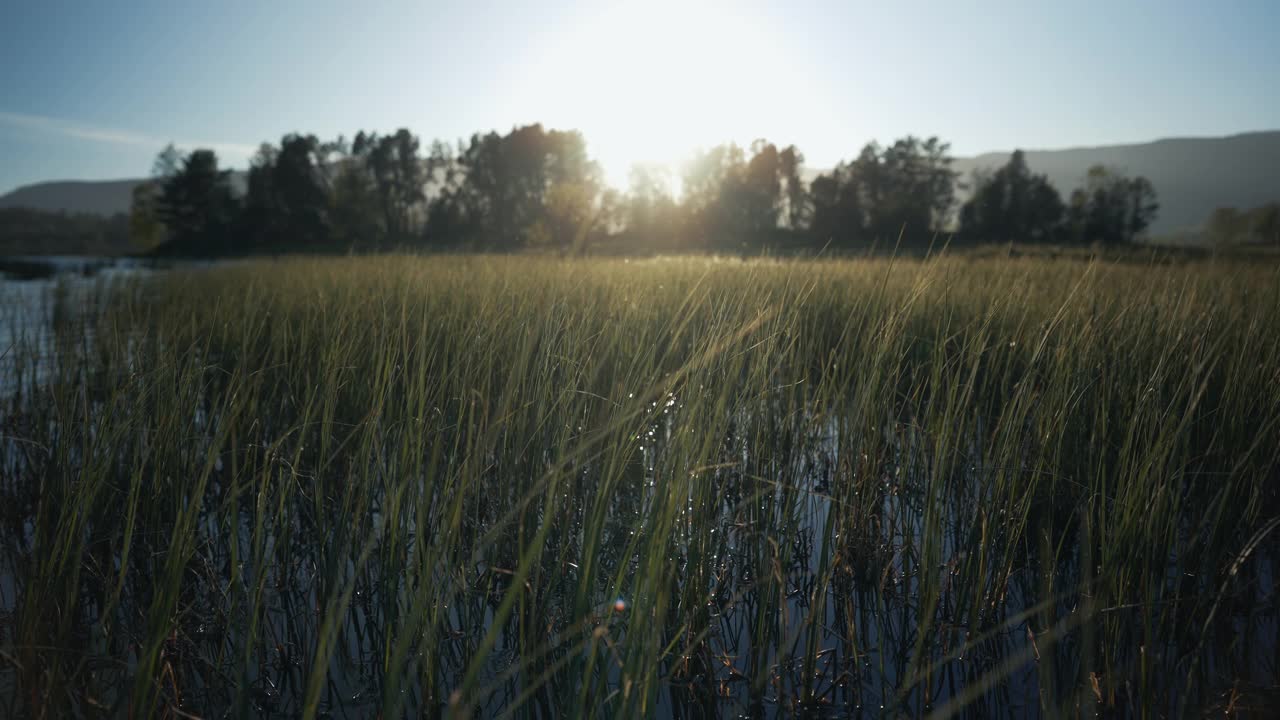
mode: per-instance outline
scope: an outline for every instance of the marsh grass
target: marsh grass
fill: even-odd
[[[94,296],[51,301],[47,339],[15,332],[6,361],[0,456],[0,709],[7,718],[120,715],[678,717],[724,715],[1011,716],[1262,714],[1277,685],[1276,553],[1280,510],[1280,275],[1274,266],[1208,262],[1163,267],[1006,258],[842,261],[612,260],[381,257],[260,261],[97,286]]]

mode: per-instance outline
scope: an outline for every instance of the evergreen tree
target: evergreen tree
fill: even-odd
[[[992,174],[975,178],[974,194],[961,208],[960,229],[961,236],[971,241],[986,242],[1019,242],[1032,243],[1049,242],[1055,239],[1062,221],[1064,206],[1060,196],[1044,175],[1033,175],[1026,165],[1024,153],[1020,150],[1013,153],[1007,163]]]
[[[163,183],[160,194],[156,201],[156,213],[170,233],[164,250],[176,254],[206,256],[224,253],[231,249],[229,240],[230,230],[237,211],[236,202],[229,183],[229,172],[219,169],[216,155],[213,150],[197,149],[187,156],[176,173]]]

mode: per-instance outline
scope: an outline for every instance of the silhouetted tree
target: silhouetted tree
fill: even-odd
[[[1251,239],[1260,242],[1266,243],[1271,245],[1280,246],[1280,202],[1272,202],[1249,211],[1248,215],[1251,219],[1249,231]]]
[[[342,139],[326,144],[312,135],[287,134],[277,146],[264,144],[251,162],[242,204],[232,194],[227,173],[219,171],[214,154],[204,149],[181,159],[171,144],[156,158],[156,172],[166,176],[152,198],[141,191],[134,202],[136,235],[147,236],[163,223],[175,252],[203,253],[274,249],[383,248],[419,243],[505,250],[534,247],[577,252],[609,236],[622,234],[634,248],[670,249],[714,248],[740,250],[802,238],[846,247],[896,239],[904,231],[910,242],[927,237],[947,223],[952,209],[954,177],[947,145],[936,139],[902,138],[886,148],[869,143],[857,157],[807,185],[802,178],[804,157],[797,148],[756,140],[747,151],[731,143],[699,153],[683,168],[680,198],[676,199],[668,182],[649,169],[636,172],[628,196],[606,188],[579,132],[546,130],[538,124],[514,128],[506,134],[477,134],[454,149],[436,141],[424,158],[418,138],[403,128],[388,136],[359,132],[348,150]],[[1127,218],[1141,220],[1144,206],[1139,201]],[[1026,170],[1008,171],[1020,183]]]
[[[682,245],[680,208],[674,198],[669,177],[663,168],[636,166],[631,171],[629,188],[625,202],[622,219],[629,243],[637,249],[664,250],[678,250]]]
[[[1140,177],[1130,179],[1120,173],[1101,166],[1094,166],[1088,171],[1084,187],[1073,191],[1067,213],[1069,235],[1078,242],[1114,245],[1131,242],[1148,227],[1155,217],[1159,207],[1154,188],[1146,178]]]
[[[727,144],[697,153],[684,165],[682,176],[682,198],[681,207],[689,243],[701,247],[715,247],[732,245],[741,240],[740,233],[745,229],[739,219],[741,177],[744,172],[745,158],[742,149],[735,144]]]
[[[781,212],[784,208],[782,171],[780,155],[775,145],[762,139],[754,141],[751,147],[752,154],[745,167],[739,183],[734,188],[739,194],[739,203],[741,207],[741,224],[744,232],[751,235],[760,236],[777,228]]]
[[[599,238],[611,224],[616,204],[616,193],[609,190],[599,193],[593,187],[580,183],[563,182],[552,184],[545,195],[543,215],[527,230],[525,242],[530,246],[556,249],[562,252],[580,253]]]
[[[326,245],[330,237],[328,213],[327,160],[320,141],[313,135],[291,135],[284,136],[278,149],[268,145],[262,146],[253,161],[249,172],[244,215],[247,226],[243,232],[244,236],[253,238],[257,247],[289,248],[314,248]]]
[[[806,186],[801,176],[804,157],[795,146],[791,145],[783,149],[779,155],[779,174],[782,184],[786,207],[785,214],[787,227],[793,230],[799,230],[807,226],[810,216],[811,207]]]
[[[838,164],[834,170],[816,178],[810,188],[812,211],[811,230],[817,241],[847,248],[874,242],[895,242],[900,234],[907,243],[923,244],[946,223],[954,202],[955,172],[950,169],[949,145],[934,138],[923,140],[909,136],[885,148],[869,143],[853,161]]]
[[[975,176],[973,196],[961,208],[960,234],[968,240],[991,242],[1048,242],[1054,240],[1062,220],[1064,207],[1060,196],[1044,175],[1034,175],[1028,169],[1023,152],[1019,150],[1013,153],[1007,163],[990,175]]]
[[[1270,203],[1243,212],[1233,207],[1223,207],[1215,209],[1206,225],[1206,232],[1215,244],[1224,245],[1243,243],[1256,243],[1280,245],[1280,203]]]
[[[305,244],[324,242],[327,238],[327,189],[324,184],[324,159],[321,155],[321,144],[315,136],[290,135],[284,138],[273,171],[273,184],[284,220],[284,230],[293,241]]]
[[[198,149],[189,154],[183,161],[180,169],[163,184],[156,205],[157,215],[169,231],[169,237],[165,247],[168,251],[180,254],[205,255],[216,254],[227,250],[227,236],[237,209],[229,181],[229,172],[219,170],[216,154],[212,150]]]
[[[387,242],[397,244],[411,241],[417,234],[417,229],[425,215],[427,172],[419,152],[420,143],[418,138],[402,127],[393,135],[380,137],[375,134],[358,133],[352,144],[352,155],[367,168],[381,212],[381,227]]]
[[[819,244],[829,243],[835,248],[852,248],[865,239],[866,216],[857,184],[853,182],[849,164],[841,163],[829,173],[819,175],[810,185],[809,195],[812,211],[809,230]]]
[[[735,144],[718,146],[697,154],[685,167],[683,178],[683,208],[686,229],[702,246],[738,249],[770,240],[784,224],[790,227],[804,220],[807,209],[807,194],[799,177],[803,156],[792,146],[780,150],[773,144],[761,139],[752,144],[750,158]]]
[[[183,157],[173,143],[168,143],[157,155],[152,164],[150,179],[136,185],[131,192],[131,198],[129,218],[129,234],[136,248],[151,250],[158,247],[164,243],[168,235],[168,230],[160,219],[158,205],[163,185],[180,171],[182,167]]]
[[[281,225],[278,203],[274,187],[274,168],[278,151],[272,144],[263,142],[259,147],[255,155],[251,158],[241,219],[245,241],[249,245],[264,245],[270,238],[279,236]]]
[[[341,162],[336,172],[329,200],[329,213],[334,242],[339,246],[350,250],[376,248],[383,242],[382,216],[379,210],[381,204],[368,170],[356,159],[348,159]]]
[[[933,137],[923,141],[909,135],[881,151],[874,184],[874,202],[868,203],[870,235],[876,240],[885,241],[896,239],[900,235],[908,242],[925,242],[944,225],[954,203],[955,174],[950,168],[952,160],[947,154],[950,146]]]
[[[538,124],[516,128],[503,137],[495,133],[474,136],[447,168],[435,167],[432,172],[447,178],[441,191],[432,204],[427,236],[436,242],[468,242],[494,249],[512,249],[531,244],[549,245],[565,249],[597,233],[605,222],[603,189],[598,166],[590,160],[582,134],[575,131],[546,130]]]
[[[167,180],[177,174],[182,169],[183,156],[173,143],[168,143],[157,155],[152,165],[151,174],[152,178],[161,181]]]
[[[167,230],[159,217],[157,205],[161,188],[157,181],[149,180],[137,184],[131,192],[131,200],[129,218],[129,235],[136,248],[150,250],[160,246],[166,238]]]

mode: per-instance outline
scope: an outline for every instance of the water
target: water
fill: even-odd
[[[21,364],[25,373],[41,380],[47,378],[49,359],[55,350],[53,345],[54,327],[57,322],[76,322],[98,311],[100,298],[113,287],[176,269],[190,270],[216,267],[232,261],[185,261],[87,256],[9,256],[0,258],[0,398],[12,395],[15,367]],[[19,347],[26,351],[22,357],[15,357]]]
[[[49,355],[53,352],[52,337],[54,323],[69,315],[92,312],[96,288],[157,271],[160,267],[149,261],[125,258],[105,258],[86,256],[12,256],[0,258],[0,379],[11,380],[14,376],[14,363],[27,362],[34,364],[29,370],[42,378]],[[15,354],[20,346],[27,350],[26,357],[16,359]],[[0,394],[8,395],[14,389],[0,385]]]

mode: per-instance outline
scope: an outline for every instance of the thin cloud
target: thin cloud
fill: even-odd
[[[87,125],[45,116],[0,111],[0,123],[89,141],[145,148],[158,151],[170,142],[180,147],[193,148],[197,147],[212,149],[220,155],[236,158],[246,158],[252,155],[256,148],[247,144],[219,142],[174,141],[131,131]]]

